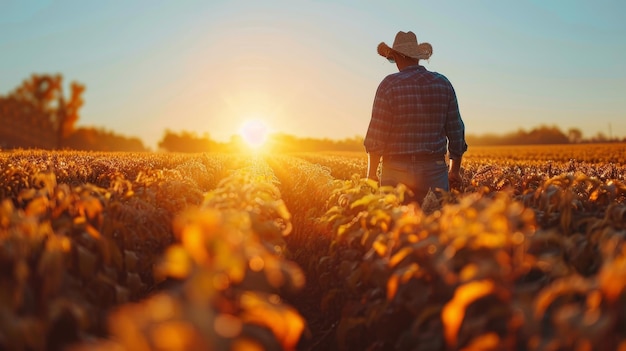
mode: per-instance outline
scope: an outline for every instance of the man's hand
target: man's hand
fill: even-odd
[[[460,174],[460,171],[454,171],[450,170],[448,173],[449,183],[450,189],[455,189],[459,190],[462,185],[462,178]]]
[[[460,168],[461,158],[457,159],[450,159],[450,165],[448,173],[448,176],[450,189],[455,189],[459,190],[462,186],[463,182],[461,175]]]

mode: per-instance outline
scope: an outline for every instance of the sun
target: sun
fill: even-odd
[[[243,140],[250,148],[255,149],[259,149],[264,146],[268,138],[269,130],[268,126],[263,120],[257,119],[249,119],[244,121],[241,125],[239,129],[239,134]]]

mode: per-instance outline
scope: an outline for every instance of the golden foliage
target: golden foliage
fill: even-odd
[[[357,175],[362,159],[345,156],[322,157],[273,155],[265,156],[110,154],[32,151],[0,154],[0,315],[0,348],[20,350],[58,349],[77,342],[73,349],[120,350],[189,349],[243,350],[248,349],[300,350],[310,328],[300,309],[316,310],[339,349],[362,350],[478,350],[623,349],[626,294],[625,264],[626,194],[622,165],[553,158],[552,162],[503,158],[467,156],[462,187],[443,196],[441,204],[431,210],[403,202],[407,187],[382,187]],[[106,339],[93,340],[94,335],[106,335]],[[299,302],[304,290],[308,299]]]

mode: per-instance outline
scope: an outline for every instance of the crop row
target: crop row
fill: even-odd
[[[441,208],[427,215],[418,205],[401,206],[404,188],[378,188],[375,183],[356,178],[342,181],[331,200],[335,204],[322,219],[332,230],[333,236],[328,254],[318,261],[319,283],[327,293],[322,299],[322,308],[342,310],[336,333],[338,350],[561,350],[624,349],[626,345],[623,329],[626,319],[626,185],[618,180],[602,181],[598,179],[566,172],[516,194],[512,191],[493,191],[489,188],[445,198]]]
[[[286,245],[284,239],[292,230],[291,217],[275,186],[273,172],[263,161],[257,159],[223,179],[216,188],[206,194],[200,206],[181,213],[173,223],[175,243],[168,248],[155,270],[157,277],[169,280],[168,286],[136,305],[125,305],[112,314],[109,320],[110,340],[83,345],[77,349],[94,350],[280,350],[294,350],[305,327],[305,321],[296,310],[284,302],[280,294],[297,292],[304,284],[304,275],[298,266],[285,258]]]
[[[54,350],[88,336],[105,336],[107,315],[116,306],[143,298],[158,287],[154,274],[154,268],[166,248],[174,242],[172,220],[187,208],[200,206],[207,190],[213,189],[232,166],[239,167],[241,161],[224,155],[206,156],[169,155],[165,157],[152,154],[116,154],[69,152],[17,151],[0,154],[0,192],[2,196],[0,208],[0,261],[3,268],[0,274],[0,349],[23,350]]]

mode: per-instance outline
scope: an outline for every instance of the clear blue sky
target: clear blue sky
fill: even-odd
[[[246,118],[264,119],[273,131],[303,136],[341,138],[364,135],[368,125],[374,93],[380,81],[396,67],[375,53],[378,42],[392,43],[397,30],[416,32],[419,41],[431,42],[435,53],[424,66],[447,76],[455,87],[468,134],[503,133],[544,124],[580,128],[587,138],[601,132],[608,136],[610,124],[613,136],[626,136],[626,1],[483,1],[289,1],[285,0],[245,1],[106,1],[0,0],[0,94],[7,94],[33,73],[62,73],[66,84],[75,80],[87,86],[79,125],[103,127],[128,136],[137,136],[153,149],[166,128],[207,133],[216,140],[227,140]]]

